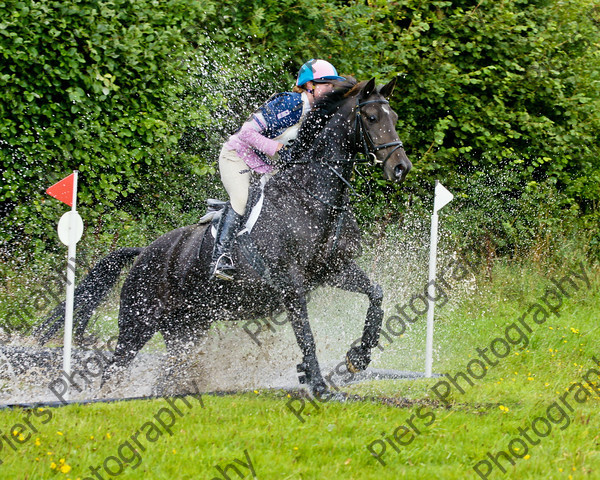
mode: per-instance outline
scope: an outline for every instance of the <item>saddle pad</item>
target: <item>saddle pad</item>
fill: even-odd
[[[272,176],[267,174],[262,176],[259,183],[261,191],[260,197],[251,210],[246,220],[244,227],[237,234],[238,237],[246,233],[250,234],[261,213],[264,199],[264,187],[271,177]],[[212,220],[211,233],[214,239],[216,237],[217,225],[222,212],[222,209],[215,212],[208,212],[202,219],[206,218],[206,221]]]

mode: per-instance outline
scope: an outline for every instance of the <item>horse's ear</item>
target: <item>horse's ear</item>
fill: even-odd
[[[375,78],[370,79],[363,88],[361,93],[363,98],[367,98],[368,96],[372,94],[375,89]]]
[[[381,88],[380,93],[384,98],[389,98],[392,94],[394,88],[396,84],[397,78],[398,77],[394,77],[390,82]]]

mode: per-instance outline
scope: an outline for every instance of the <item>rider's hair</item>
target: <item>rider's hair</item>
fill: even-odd
[[[292,92],[297,93],[303,93],[307,91],[307,90],[303,84],[303,86],[299,86],[295,85],[292,90]]]

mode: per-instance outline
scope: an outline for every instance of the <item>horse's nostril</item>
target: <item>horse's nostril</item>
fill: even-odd
[[[395,175],[397,178],[401,178],[404,172],[404,169],[402,165],[399,164],[395,166],[394,171]]]

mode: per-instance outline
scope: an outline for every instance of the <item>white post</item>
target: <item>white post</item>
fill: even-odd
[[[75,214],[69,217],[69,235],[67,265],[67,270],[66,275],[67,279],[66,294],[64,337],[64,346],[63,371],[70,376],[71,364],[72,336],[73,320],[75,280],[75,270],[76,244],[79,239],[77,232]],[[76,212],[77,184],[78,172],[74,170],[73,190],[72,212]],[[70,392],[68,385],[67,390],[63,397],[68,400]]]
[[[430,252],[429,263],[429,273],[428,296],[429,305],[427,319],[426,353],[426,360],[425,371],[426,377],[430,378],[432,374],[433,334],[434,322],[434,307],[435,303],[433,299],[435,294],[433,282],[435,281],[436,275],[437,239],[438,241],[438,215],[434,208],[431,223]]]
[[[453,195],[436,179],[435,190],[434,205],[431,223],[431,231],[429,269],[428,297],[429,305],[427,319],[426,352],[425,375],[428,379],[432,377],[433,336],[434,323],[435,287],[437,254],[438,232],[438,211],[453,199]]]

